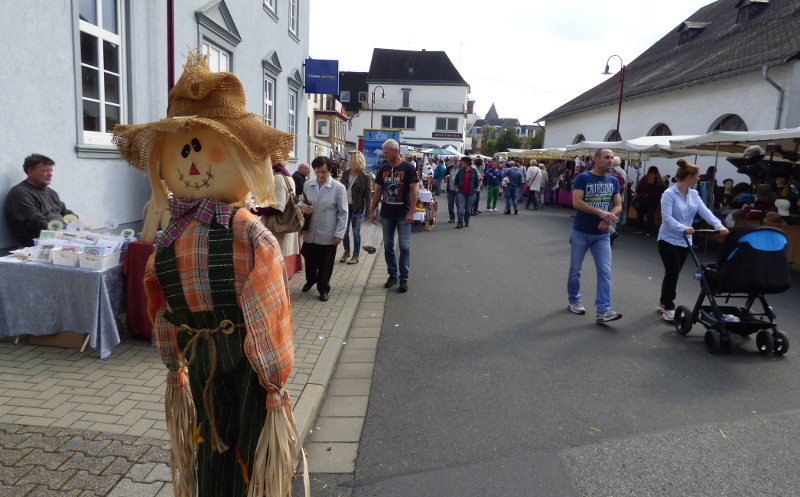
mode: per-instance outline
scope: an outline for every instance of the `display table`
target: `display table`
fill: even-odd
[[[61,266],[48,263],[20,262],[10,256],[0,258],[0,337],[27,335],[43,336],[65,331],[89,334],[89,346],[100,351],[100,359],[107,359],[120,340],[115,317],[124,312],[125,288],[121,263],[104,271]]]

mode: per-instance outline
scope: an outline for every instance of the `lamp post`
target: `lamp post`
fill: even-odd
[[[611,55],[608,59],[605,67],[605,71],[600,74],[607,75],[613,74],[609,70],[609,63],[612,57],[616,57],[620,60],[621,67],[619,79],[620,83],[620,88],[618,108],[618,114],[615,132],[616,132],[616,139],[621,141],[620,126],[621,109],[622,105],[624,88],[625,66],[620,56],[616,55]]]
[[[381,100],[385,98],[385,91],[383,87],[379,85],[377,85],[373,90],[371,96],[371,117],[370,128],[374,127],[373,123],[374,121],[374,111],[375,97],[377,89],[380,88],[382,92],[381,96]]]

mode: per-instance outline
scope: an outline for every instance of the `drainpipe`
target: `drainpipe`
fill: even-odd
[[[769,68],[767,65],[762,65],[762,74],[765,80],[770,84],[778,91],[779,95],[777,107],[776,112],[776,120],[774,129],[780,129],[780,125],[782,114],[782,110],[784,95],[784,89],[768,76],[768,72]]]

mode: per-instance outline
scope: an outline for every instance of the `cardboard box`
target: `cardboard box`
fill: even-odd
[[[81,349],[87,336],[87,334],[76,333],[68,331],[62,331],[55,334],[40,336],[29,335],[28,340],[29,345],[30,344],[75,349]]]

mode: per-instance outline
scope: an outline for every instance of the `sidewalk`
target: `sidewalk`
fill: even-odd
[[[11,339],[0,340],[0,496],[27,497],[53,496],[70,497],[102,496],[121,497],[172,496],[168,439],[164,418],[165,368],[152,345],[124,338],[108,361],[101,361],[96,351],[88,349],[83,353],[75,350],[21,344],[16,346]],[[339,248],[331,284],[330,301],[320,302],[315,288],[307,293],[300,292],[305,280],[303,272],[295,274],[289,283],[293,309],[295,366],[286,386],[293,400],[293,410],[301,438],[305,444],[316,418],[376,260],[383,264],[381,250],[372,256],[362,252],[359,265],[338,264],[343,249]],[[364,240],[370,223],[364,223],[362,236]]]

